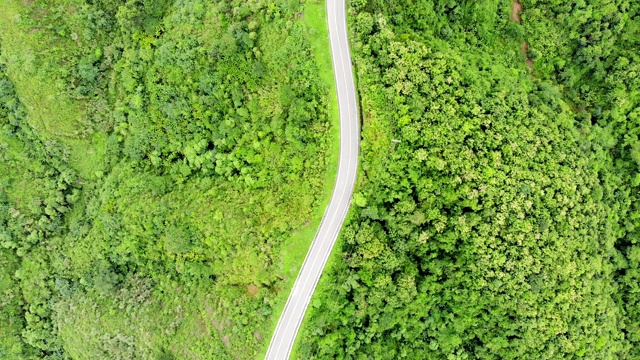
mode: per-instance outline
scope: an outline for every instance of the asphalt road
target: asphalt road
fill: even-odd
[[[347,33],[345,0],[326,0],[331,52],[338,98],[340,119],[340,149],[338,171],[332,197],[310,248],[307,254],[271,340],[265,360],[284,360],[288,359],[301,323],[313,293],[337,238],[349,207],[356,178],[360,137],[356,95]]]

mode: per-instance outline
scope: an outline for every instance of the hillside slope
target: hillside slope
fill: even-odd
[[[0,337],[0,358],[24,359],[246,359],[255,356],[269,338],[274,308],[283,301],[292,272],[288,268],[303,262],[296,249],[309,245],[313,234],[306,231],[327,194],[327,181],[332,175],[330,149],[334,143],[327,84],[314,59],[308,28],[302,16],[305,4],[298,1],[121,1],[39,0],[27,2],[8,0],[0,3],[1,66],[0,71],[0,249],[0,325],[8,332]]]

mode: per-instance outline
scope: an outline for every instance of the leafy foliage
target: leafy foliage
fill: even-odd
[[[638,105],[636,73],[624,78],[620,72],[636,68],[638,48],[629,35],[637,30],[627,16],[635,16],[635,6],[605,2],[579,3],[523,2],[522,24],[510,20],[512,3],[503,2],[352,1],[352,38],[363,117],[362,170],[353,217],[343,232],[340,255],[319,293],[300,348],[301,358],[466,359],[547,359],[570,358],[608,359],[637,357],[637,259],[635,245],[636,163],[632,159],[634,112]],[[547,64],[562,62],[572,73],[548,73]],[[589,22],[576,21],[580,8],[588,8]],[[527,58],[533,60],[533,71],[524,64]],[[585,45],[578,42],[580,36],[589,37]],[[568,34],[560,29],[569,22]]]
[[[20,11],[12,31],[29,40],[15,43],[4,34],[0,73],[0,267],[0,322],[4,330],[0,342],[0,358],[103,359],[163,358],[200,359],[248,358],[256,355],[268,337],[274,307],[283,297],[282,248],[290,245],[289,237],[309,220],[323,195],[330,141],[326,83],[321,80],[306,29],[299,16],[303,4],[297,1],[110,1],[40,0],[32,2],[0,4],[0,11]],[[34,103],[22,99],[39,99],[28,87],[14,86],[25,74],[16,54],[33,54],[31,69],[83,110],[82,128],[72,134],[41,131],[34,116]],[[46,123],[56,124],[61,115],[52,108]]]

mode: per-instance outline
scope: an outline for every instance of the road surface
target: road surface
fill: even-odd
[[[336,240],[349,207],[356,177],[360,136],[356,95],[347,33],[345,0],[327,0],[326,3],[331,52],[339,105],[340,123],[340,147],[338,171],[332,197],[310,248],[307,254],[271,340],[265,360],[285,360],[289,358],[296,336],[312,295]]]

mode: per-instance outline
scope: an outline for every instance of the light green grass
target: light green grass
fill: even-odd
[[[0,4],[0,22],[3,58],[7,65],[8,74],[14,84],[21,101],[29,111],[28,121],[33,128],[46,137],[53,138],[62,136],[69,137],[78,135],[80,130],[84,113],[80,104],[72,100],[65,94],[57,89],[55,78],[42,71],[39,63],[43,45],[38,42],[37,31],[31,33],[26,31],[20,24],[20,18],[23,8],[19,1],[13,0],[3,0]]]
[[[63,142],[71,148],[69,162],[74,168],[80,172],[85,179],[93,179],[98,171],[104,171],[104,160],[106,149],[106,144],[108,137],[105,133],[96,132],[92,135],[78,139],[74,138],[66,139]]]
[[[330,201],[337,173],[339,154],[339,111],[331,57],[325,3],[307,3],[304,13],[304,21],[322,81],[326,84],[329,91],[328,96],[328,110],[331,123],[328,167],[326,172],[324,184],[323,199],[315,211],[311,221],[300,230],[291,235],[283,248],[282,258],[283,264],[283,273],[285,277],[284,285],[287,290],[280,293],[273,311],[271,330],[265,338],[265,343],[262,350],[257,354],[256,359],[264,359],[270,340],[302,264],[320,224],[326,208]]]
[[[72,156],[69,163],[86,178],[90,178],[96,171],[101,170],[104,139],[97,137],[84,139],[79,135],[86,127],[87,116],[84,109],[84,104],[70,98],[60,85],[61,81],[50,70],[57,59],[42,55],[52,44],[47,44],[39,40],[38,31],[28,31],[20,25],[20,19],[24,6],[19,0],[1,0],[0,5],[0,36],[2,60],[6,65],[7,74],[16,88],[17,94],[28,113],[27,122],[43,140],[57,140],[70,147]]]

